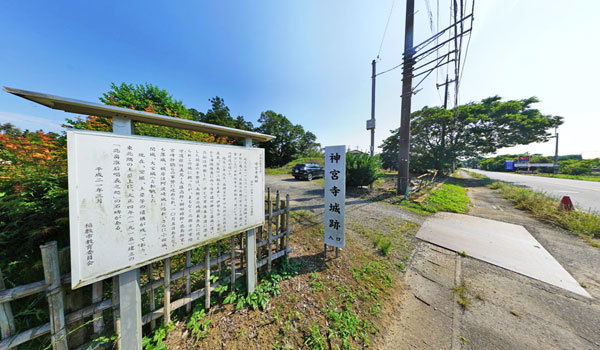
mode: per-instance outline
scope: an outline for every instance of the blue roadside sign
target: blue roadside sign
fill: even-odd
[[[505,163],[505,169],[508,170],[514,170],[514,161],[510,160],[507,160]]]

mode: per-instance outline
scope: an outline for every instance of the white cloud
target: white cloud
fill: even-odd
[[[44,118],[34,116],[15,113],[7,112],[0,111],[0,123],[12,123],[17,127],[21,129],[28,129],[32,131],[40,130],[41,129],[45,131],[61,132],[63,129],[61,126],[61,124],[55,121]]]

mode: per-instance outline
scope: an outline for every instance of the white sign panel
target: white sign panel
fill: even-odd
[[[324,176],[325,180],[324,193],[325,204],[324,221],[324,234],[325,244],[341,248],[345,248],[345,192],[346,164],[345,160],[346,146],[331,146],[325,147],[325,172]]]
[[[229,234],[243,231],[264,224],[264,149],[202,143],[84,131],[68,131],[68,162],[72,288],[79,287],[149,263],[223,237]]]

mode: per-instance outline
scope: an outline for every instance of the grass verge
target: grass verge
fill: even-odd
[[[444,184],[440,187],[430,192],[426,199],[422,202],[414,202],[403,200],[396,203],[398,205],[403,208],[414,212],[421,215],[430,215],[439,211],[458,213],[467,213],[470,201],[466,193],[468,189],[456,184]]]
[[[576,210],[567,211],[558,209],[558,199],[546,195],[532,190],[498,181],[494,181],[483,175],[471,172],[468,172],[471,176],[482,180],[492,189],[496,190],[506,199],[512,202],[516,208],[528,211],[536,218],[567,230],[577,235],[586,241],[590,245],[600,249],[600,243],[594,240],[600,238],[600,216],[594,214],[589,212],[584,212]]]
[[[540,220],[548,222],[563,228],[571,232],[581,235],[593,238],[600,238],[600,217],[591,213],[575,210],[567,211],[558,209],[558,199],[547,196],[547,195],[524,188],[502,182],[492,182],[489,187],[496,190],[505,198],[512,202],[515,206],[515,208],[529,211],[533,216]],[[600,247],[597,243],[592,245]],[[591,241],[587,243],[595,243]]]

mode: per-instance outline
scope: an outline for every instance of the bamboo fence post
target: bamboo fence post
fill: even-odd
[[[46,290],[46,294],[48,301],[50,320],[50,329],[52,344],[52,348],[56,350],[68,350],[68,345],[65,325],[64,308],[64,298],[61,283],[58,257],[57,244],[55,240],[40,246],[45,279],[48,286]]]
[[[235,248],[236,250],[235,243],[235,235],[231,237],[231,276],[230,280],[231,284],[231,289],[233,290],[235,286],[236,273],[235,260]]]
[[[191,288],[190,284],[191,280],[191,275],[189,271],[187,271],[186,274],[186,295],[189,295],[191,292]],[[186,269],[187,269],[192,266],[191,265],[191,251],[188,250],[186,253]],[[189,304],[186,304],[186,312],[189,313],[191,312],[191,303],[187,303]]]
[[[218,261],[217,268],[218,274],[220,277],[222,273],[221,266],[222,264],[220,259],[219,259],[221,256],[221,241],[217,241],[217,257]]]
[[[97,281],[92,286],[92,304],[102,301],[102,294],[103,288],[102,281]],[[93,318],[96,319],[93,323],[94,334],[99,335],[103,332],[104,328],[104,320],[102,316],[102,312],[98,312],[93,314]]]
[[[119,299],[119,275],[112,277],[112,305],[113,321],[115,334],[117,334],[116,344],[117,346],[117,350],[121,350],[121,324],[120,320]]]
[[[279,213],[280,205],[280,194],[278,189],[276,192],[275,210],[278,214],[275,217],[275,236],[277,236],[280,232],[280,225],[281,221],[280,219],[281,217]],[[281,244],[280,243],[281,241],[278,237],[275,242],[276,250],[277,253],[280,249]]]
[[[156,309],[155,298],[154,288],[150,287],[149,294],[149,305],[150,311],[154,311]],[[148,266],[148,280],[151,287],[154,279],[154,277],[153,266],[151,262]],[[151,328],[153,331],[156,327],[156,321],[153,319],[151,322]]]
[[[268,263],[268,271],[270,272],[272,268],[272,215],[272,206],[270,194],[270,189],[268,189],[268,220],[267,224],[268,226],[267,251],[268,257],[267,255]]]
[[[165,270],[163,283],[164,287],[164,304],[163,308],[164,312],[163,314],[165,327],[169,324],[171,320],[170,317],[171,303],[170,299],[171,295],[170,282],[171,281],[170,258],[166,258],[164,262],[164,270]]]
[[[210,251],[208,243],[205,248],[205,308],[207,311],[210,307],[211,282],[210,279]]]
[[[6,302],[4,303],[0,303],[0,329],[1,339],[5,339],[10,337],[14,334],[16,330],[15,326],[14,319],[11,307],[10,302]],[[6,289],[1,269],[0,270],[0,291]]]
[[[262,241],[264,236],[263,231],[263,226],[259,226],[261,227],[258,227],[257,236],[257,242],[261,242]],[[257,261],[263,260],[262,259],[263,253],[262,255],[263,248],[259,248],[256,253],[257,255]]]
[[[280,228],[279,233],[283,235],[279,238],[279,244],[281,248],[278,250],[283,250],[285,247],[285,235],[282,233],[285,233],[285,205],[285,200],[281,199],[281,205],[280,203],[278,207],[282,209],[281,218]]]
[[[286,260],[289,259],[289,252],[288,254],[289,248],[289,233],[290,229],[289,222],[289,212],[290,210],[289,205],[289,201],[290,199],[289,194],[286,194],[286,199],[285,220],[285,252]]]
[[[239,236],[239,244],[241,252],[240,259],[240,269],[243,269],[244,267],[244,246],[243,237],[243,233],[240,233]]]

